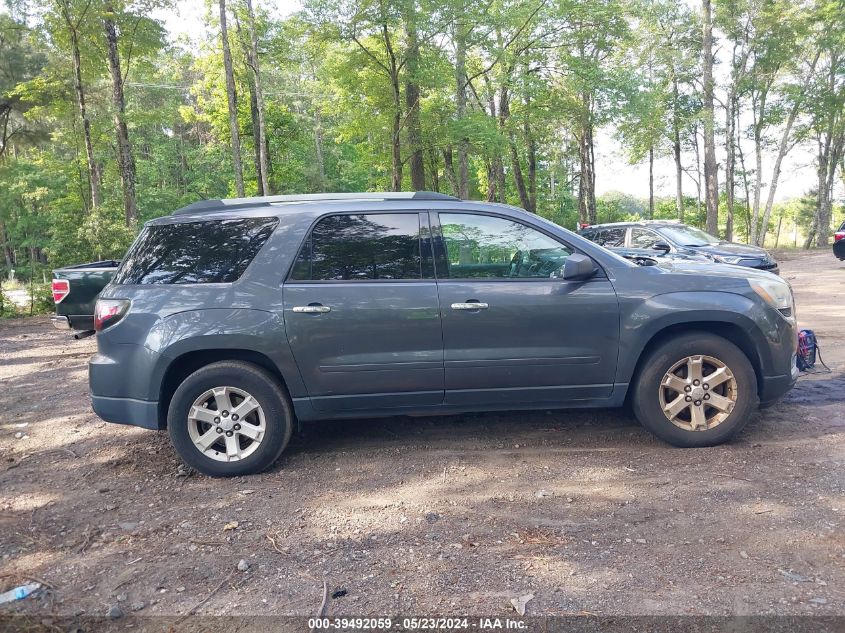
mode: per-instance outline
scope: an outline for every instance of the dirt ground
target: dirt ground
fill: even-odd
[[[258,476],[215,481],[183,468],[164,434],[104,423],[91,412],[85,363],[96,347],[93,338],[78,342],[51,327],[46,318],[4,322],[0,331],[0,591],[37,578],[51,589],[1,608],[0,612],[43,616],[130,615],[210,615],[315,614],[323,597],[323,584],[346,595],[328,599],[328,614],[515,615],[508,599],[532,593],[526,614],[845,614],[845,267],[827,252],[781,255],[783,276],[794,285],[800,324],[816,329],[830,373],[803,378],[783,402],[760,413],[735,442],[714,449],[680,450],[661,444],[621,411],[578,411],[320,423],[296,438],[273,470]]]

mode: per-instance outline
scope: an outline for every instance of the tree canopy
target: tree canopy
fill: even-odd
[[[223,0],[207,5],[202,33],[194,44],[175,40],[155,16],[175,9],[170,0],[9,0],[0,18],[0,239],[3,268],[53,266],[97,258],[121,257],[142,222],[203,198],[300,192],[431,189],[462,197],[512,203],[566,225],[638,217],[672,217],[715,229],[725,237],[764,244],[780,239],[782,222],[807,245],[824,245],[841,210],[836,194],[845,161],[845,0],[705,0],[698,6],[664,0],[398,0],[305,0],[300,11],[282,18],[254,0]],[[630,163],[650,165],[650,199],[638,200],[626,192],[596,196],[597,183],[613,183],[614,176],[597,163],[595,144],[598,134],[610,135]],[[774,198],[785,157],[798,145],[816,155],[815,176],[800,201],[778,205]],[[674,162],[674,197],[654,196],[653,165],[663,157]]]

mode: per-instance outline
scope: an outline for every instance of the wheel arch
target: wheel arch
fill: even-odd
[[[228,348],[224,349],[207,349],[188,351],[173,359],[167,366],[163,374],[160,386],[158,402],[158,412],[159,428],[164,430],[167,426],[167,415],[171,400],[177,388],[192,373],[203,367],[216,362],[227,361],[240,361],[250,363],[264,369],[275,378],[287,397],[290,399],[290,392],[286,381],[281,371],[271,358],[260,352],[251,349],[239,348]]]
[[[760,356],[758,347],[749,331],[738,324],[733,322],[709,320],[705,321],[691,321],[675,323],[665,326],[654,333],[647,341],[640,352],[631,375],[625,401],[629,402],[635,385],[651,352],[666,341],[676,336],[696,332],[700,332],[719,336],[732,343],[738,347],[748,359],[751,364],[755,374],[758,395],[761,393],[764,381],[763,362]]]

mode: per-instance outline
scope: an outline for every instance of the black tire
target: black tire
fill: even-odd
[[[173,446],[186,463],[200,472],[213,477],[239,476],[258,473],[270,467],[278,458],[288,443],[294,426],[294,413],[287,394],[276,378],[265,370],[248,362],[234,361],[223,361],[210,364],[189,375],[176,390],[170,403],[168,414],[168,431]],[[221,386],[232,387],[247,393],[257,400],[264,414],[266,428],[257,448],[249,455],[236,461],[219,461],[204,454],[194,443],[190,436],[188,415],[195,401],[207,391]]]
[[[728,441],[742,429],[759,406],[756,375],[747,357],[737,346],[723,338],[706,332],[691,332],[667,339],[650,352],[643,362],[633,387],[633,412],[641,424],[662,440],[675,446],[685,448],[714,446]],[[682,428],[673,423],[664,412],[660,403],[661,381],[673,366],[685,358],[698,355],[709,356],[720,361],[727,366],[736,381],[736,401],[733,408],[725,419],[711,428],[692,430]]]

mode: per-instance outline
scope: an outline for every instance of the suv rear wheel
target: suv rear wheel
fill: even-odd
[[[290,439],[293,426],[293,412],[288,398],[276,379],[269,373],[256,365],[239,361],[224,361],[208,365],[189,375],[175,391],[168,412],[168,429],[172,443],[183,460],[198,471],[211,476],[233,476],[257,473],[271,466],[278,458]]]
[[[726,339],[704,332],[695,332],[677,336],[662,342],[643,362],[643,367],[634,386],[633,409],[640,422],[662,440],[679,447],[700,447],[717,445],[730,439],[742,429],[758,405],[757,386],[755,373],[748,359],[742,351]]]

